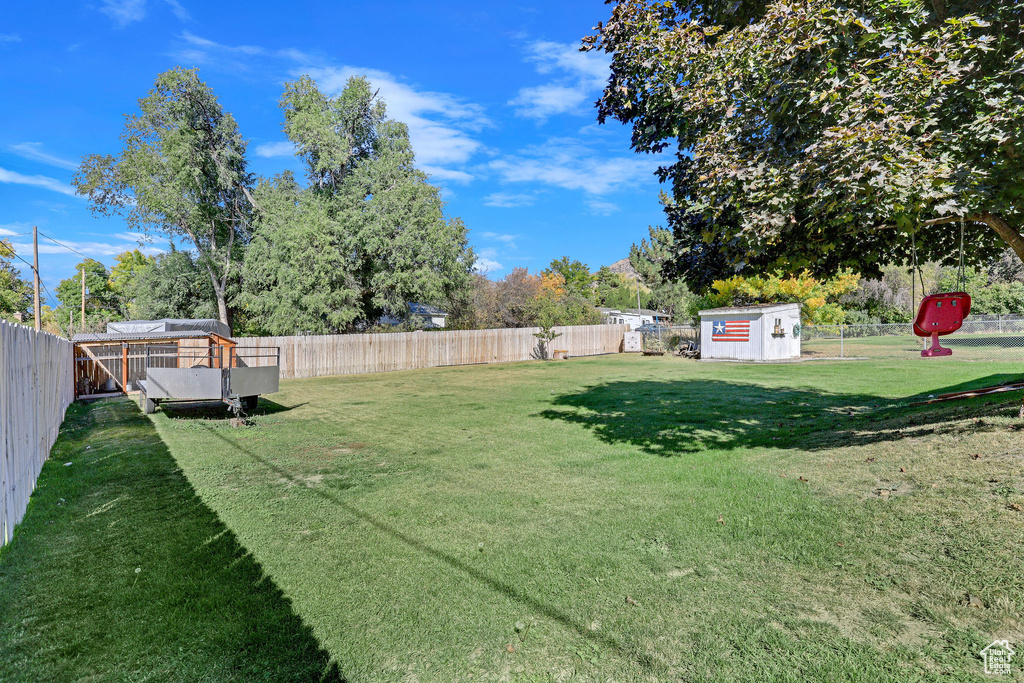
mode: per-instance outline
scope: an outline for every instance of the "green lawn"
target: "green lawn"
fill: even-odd
[[[895,336],[848,336],[841,342],[838,335],[834,338],[804,339],[802,343],[802,355],[806,357],[832,357],[895,358],[913,360],[919,357],[924,344],[922,339],[911,335]],[[940,345],[953,350],[953,361],[974,361],[1024,363],[1024,337],[1018,333],[996,334],[970,333],[940,337]]]
[[[245,428],[231,429],[220,411],[171,407],[146,421],[124,400],[74,408],[24,524],[0,561],[0,680],[76,679],[111,671],[92,680],[248,679],[242,665],[269,666],[297,680],[332,661],[349,681],[984,680],[979,651],[997,637],[1024,646],[1024,524],[1019,392],[985,400],[912,408],[907,399],[1020,377],[1020,364],[932,360],[811,363],[769,366],[699,363],[666,357],[608,357],[286,381]],[[100,632],[130,612],[138,633]],[[968,594],[983,606],[963,606]]]

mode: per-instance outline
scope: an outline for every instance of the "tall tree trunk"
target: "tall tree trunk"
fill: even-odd
[[[999,216],[988,212],[984,212],[978,217],[996,232],[1016,254],[1024,263],[1024,236],[1021,235],[1020,231]]]
[[[219,320],[231,329],[231,322],[226,301],[226,287],[222,285],[221,279],[218,278],[210,264],[206,263],[206,267],[211,280],[217,301]]]
[[[222,291],[218,290],[216,292],[219,318],[222,323],[228,325],[230,331],[231,323],[229,318],[225,295]]]

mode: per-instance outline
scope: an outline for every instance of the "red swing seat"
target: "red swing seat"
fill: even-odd
[[[921,337],[931,337],[932,347],[921,351],[922,357],[945,356],[952,354],[952,349],[941,347],[938,340],[939,335],[947,335],[960,329],[964,318],[970,313],[971,298],[966,292],[947,292],[928,295],[922,300],[913,325],[914,334]]]

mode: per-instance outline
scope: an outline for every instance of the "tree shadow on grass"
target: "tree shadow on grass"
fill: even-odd
[[[232,533],[195,493],[147,418],[127,399],[72,406],[40,479],[26,518],[0,557],[0,681],[79,680],[96,676],[106,680],[345,681],[341,671],[292,609],[291,604]]]
[[[579,425],[593,432],[602,442],[630,444],[652,454],[669,457],[712,450],[758,447],[812,450],[861,445],[940,433],[951,428],[951,404],[932,405],[926,408],[907,407],[908,400],[892,401],[869,395],[825,392],[803,388],[771,388],[758,385],[714,380],[681,381],[619,381],[590,386],[577,393],[559,396],[552,401],[554,407],[539,413],[540,417]],[[935,391],[935,395],[1019,380],[1019,376],[994,375]],[[999,394],[996,400],[1005,401],[1016,394]],[[978,399],[965,406],[978,411]]]

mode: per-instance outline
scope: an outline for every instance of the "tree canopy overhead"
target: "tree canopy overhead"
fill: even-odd
[[[866,0],[848,5],[831,0],[768,2],[718,0],[615,0],[611,18],[586,40],[586,48],[611,54],[611,78],[598,104],[600,121],[612,118],[632,124],[634,148],[646,152],[673,151],[661,173],[671,184],[672,196],[663,198],[685,276],[702,289],[715,279],[749,267],[833,274],[846,267],[877,276],[880,262],[908,262],[915,242],[919,259],[950,262],[958,257],[960,216],[965,218],[965,243],[968,261],[988,260],[1007,244],[1024,260],[1024,4],[1010,0]]]

